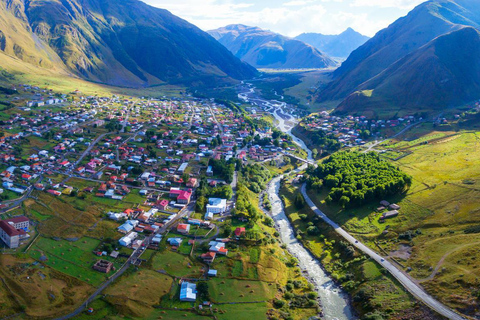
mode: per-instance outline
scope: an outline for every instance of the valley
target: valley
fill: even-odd
[[[361,2],[323,1],[319,4],[303,1],[246,4],[207,2],[199,13],[197,5],[164,3],[170,11],[185,14],[186,20],[145,0],[8,0],[0,3],[0,307],[0,319],[74,319],[321,320],[472,320],[480,318],[480,209],[480,59],[480,10],[476,0],[433,0],[417,4],[367,5]],[[358,10],[351,28],[344,17],[331,14],[338,8]]]

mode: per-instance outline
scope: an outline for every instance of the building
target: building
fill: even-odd
[[[236,237],[239,237],[245,234],[246,233],[246,229],[243,227],[238,227],[237,229],[236,227],[235,233],[234,231]]]
[[[17,217],[11,219],[0,221],[0,239],[10,248],[18,248],[20,244],[20,241],[30,236],[27,233],[29,226],[29,221],[25,216],[21,216]]]
[[[182,163],[177,171],[179,174],[183,174],[188,166],[188,162],[186,163]]]
[[[132,244],[133,241],[137,238],[138,234],[139,233],[133,232],[132,232],[126,236],[123,237],[119,240],[119,244],[123,246],[127,247]]]
[[[190,202],[192,193],[190,191],[186,191],[175,188],[172,188],[170,191],[169,196],[172,198],[176,198],[178,204],[189,204]]]
[[[215,198],[211,198],[210,197],[209,202],[206,207],[206,211],[208,215],[208,213],[216,214],[220,214],[225,212],[227,207],[227,200],[225,199]]]
[[[213,176],[213,170],[212,166],[208,166],[206,173],[207,176]]]
[[[182,234],[188,234],[190,231],[190,225],[188,224],[179,224],[177,227],[177,232],[178,232]]]
[[[196,284],[191,283],[184,281],[183,281],[181,285],[180,298],[181,301],[190,302],[195,302],[196,300],[197,291],[196,288]]]
[[[93,269],[97,271],[105,273],[109,273],[112,269],[113,267],[113,263],[106,260],[99,260],[94,264]]]

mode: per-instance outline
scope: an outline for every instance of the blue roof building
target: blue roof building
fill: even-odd
[[[196,301],[196,295],[197,293],[196,288],[196,284],[190,283],[185,281],[181,283],[180,299],[181,301],[194,302]]]

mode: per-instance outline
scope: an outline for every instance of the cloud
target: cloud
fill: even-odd
[[[290,1],[282,4],[282,6],[303,6],[314,2],[314,0],[293,0],[295,1]]]
[[[411,9],[417,5],[418,5],[426,0],[355,0],[352,4],[352,6],[357,7],[367,7],[388,8]]]
[[[372,36],[382,28],[386,27],[395,20],[406,13],[423,0],[264,0],[260,1],[248,0],[205,0],[201,1],[195,0],[142,0],[151,5],[167,9],[176,15],[196,25],[204,30],[211,30],[231,24],[241,24],[260,27],[292,37],[304,32],[318,32],[326,34],[337,34],[350,27],[364,34]]]

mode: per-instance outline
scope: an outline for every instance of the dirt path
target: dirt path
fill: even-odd
[[[470,246],[476,245],[480,245],[480,242],[474,242],[476,243],[471,243],[463,245],[452,250],[444,254],[437,264],[431,275],[426,278],[416,280],[420,283],[432,280],[437,274],[447,257],[451,254],[455,252]]]

